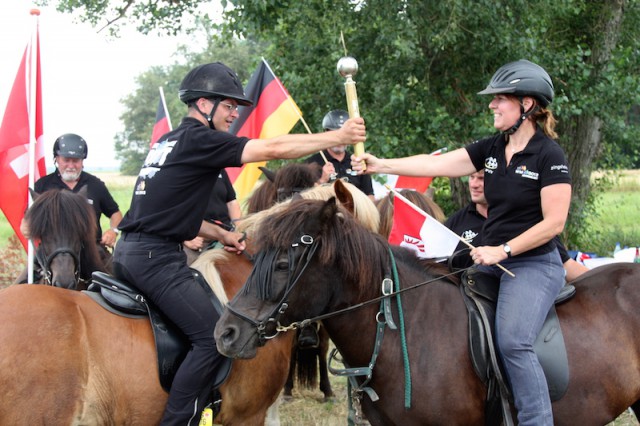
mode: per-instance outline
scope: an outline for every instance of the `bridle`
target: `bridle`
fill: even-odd
[[[288,300],[289,296],[310,263],[315,253],[318,246],[318,240],[307,234],[303,234],[297,242],[292,243],[288,250],[289,267],[288,280],[284,293],[272,311],[268,314],[266,319],[260,320],[256,320],[241,312],[227,304],[227,309],[233,314],[254,326],[258,336],[258,342],[259,346],[263,346],[269,340],[274,338],[281,332],[287,330],[280,325],[279,319],[285,312],[289,305]],[[263,258],[267,257],[275,259],[280,254],[280,248],[262,257]],[[303,250],[299,257],[300,261],[295,264],[295,268],[291,268],[296,252],[301,249]],[[260,262],[259,259],[256,263],[249,280],[253,278],[259,263],[266,265],[267,262]],[[273,332],[269,334],[268,327],[274,328]]]
[[[294,242],[288,250],[289,266],[289,275],[288,282],[283,295],[278,303],[266,318],[262,320],[256,320],[241,312],[229,304],[226,306],[230,313],[247,322],[256,328],[259,346],[263,346],[267,341],[276,337],[279,333],[304,327],[314,322],[340,315],[383,300],[388,303],[390,298],[433,282],[461,273],[468,268],[453,271],[447,274],[440,275],[428,280],[394,291],[392,286],[393,281],[386,277],[382,283],[382,294],[372,299],[335,311],[300,321],[294,322],[287,326],[280,324],[279,319],[289,306],[288,300],[289,296],[310,263],[317,249],[318,241],[309,235],[305,234],[300,237],[299,242]],[[302,247],[304,251],[300,256],[295,268],[291,267],[295,251]],[[266,262],[256,261],[250,280],[256,271],[258,264],[263,263],[263,269]],[[275,259],[280,252],[279,248],[268,257]],[[267,330],[267,326],[272,326],[273,330],[270,334]],[[265,280],[270,282],[270,276]]]
[[[51,263],[53,262],[54,258],[60,255],[70,255],[74,262],[74,274],[76,286],[81,282],[80,273],[80,253],[76,253],[71,249],[66,247],[58,248],[48,255],[47,254],[42,244],[36,251],[35,256],[37,262],[40,267],[42,276],[45,285],[53,285],[52,278]],[[82,248],[80,250],[81,253]]]

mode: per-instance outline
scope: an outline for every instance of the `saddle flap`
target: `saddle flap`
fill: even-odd
[[[128,314],[137,314],[146,315],[148,311],[144,296],[136,289],[129,284],[119,280],[105,273],[96,270],[92,275],[92,283],[87,290],[101,293],[106,302],[113,307]]]

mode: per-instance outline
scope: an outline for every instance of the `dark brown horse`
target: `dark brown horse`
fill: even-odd
[[[457,285],[442,277],[442,268],[419,260],[401,248],[390,248],[383,238],[365,229],[339,210],[333,201],[325,202],[301,200],[265,220],[269,227],[260,227],[254,239],[259,251],[252,275],[243,289],[231,302],[216,327],[217,348],[225,355],[241,359],[251,358],[265,339],[292,328],[303,320],[321,317],[330,335],[349,367],[367,367],[377,355],[370,378],[365,385],[359,377],[360,387],[371,389],[380,398],[374,402],[370,393],[363,392],[362,408],[372,425],[440,424],[463,425],[482,425],[486,421],[484,408],[487,390],[474,371],[469,354],[467,313]],[[640,413],[640,308],[640,264],[620,263],[597,268],[574,282],[577,292],[573,299],[557,307],[566,345],[570,367],[569,384],[565,395],[553,404],[554,422],[558,425],[601,425],[609,423],[630,406]],[[377,320],[384,323],[384,316],[379,314],[380,301],[364,304],[380,296],[380,283],[393,269],[397,267],[398,285],[403,288],[424,284],[392,298],[395,323],[403,318],[406,341],[402,343],[403,331],[386,329],[378,351],[375,347]],[[403,347],[409,364],[404,365]]]
[[[327,367],[327,358],[329,347],[329,337],[321,323],[317,323],[297,332],[298,335],[292,347],[289,372],[284,388],[284,397],[286,401],[292,399],[292,393],[296,379],[300,386],[311,390],[316,387],[319,379],[319,387],[324,395],[324,399],[328,400],[334,396],[329,379]],[[278,202],[283,201],[307,189],[314,187],[322,173],[321,169],[318,164],[290,163],[274,172],[264,167],[260,168],[267,178],[252,194],[246,204],[247,212],[251,214],[266,210]],[[302,343],[306,340],[315,344],[307,347]]]
[[[27,424],[67,425],[72,424],[109,425],[158,425],[168,396],[160,385],[153,335],[148,320],[121,317],[108,312],[83,293],[45,286],[21,285],[0,290],[0,325],[0,367],[0,425]],[[234,360],[230,376],[221,387],[222,407],[216,422],[228,425],[264,425],[268,406],[278,399],[288,373],[292,336],[284,335],[275,338],[270,347],[259,349],[254,360]],[[200,270],[218,294],[223,287],[228,297],[235,295],[252,269],[251,262],[244,257],[218,250],[212,250],[203,254],[197,261],[205,264]],[[361,192],[354,192],[355,196],[344,200],[361,219],[371,221],[370,230],[378,227],[377,212],[370,200],[358,198]],[[267,216],[267,212],[254,215],[242,224],[248,233],[248,243],[253,245],[252,228]],[[334,188],[317,187],[310,191],[316,197],[327,199]],[[287,203],[272,207],[274,212],[285,208]],[[363,208],[358,205],[366,200]]]
[[[34,201],[25,214],[24,220],[29,230],[30,237],[37,247],[35,257],[37,263],[35,270],[38,278],[36,282],[74,290],[85,290],[94,271],[108,272],[100,256],[95,239],[97,225],[94,212],[87,200],[85,188],[77,193],[65,190],[51,190],[38,194],[32,191]]]

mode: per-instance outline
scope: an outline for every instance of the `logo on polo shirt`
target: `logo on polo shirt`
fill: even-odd
[[[497,169],[497,162],[496,158],[492,157],[489,157],[485,159],[485,173],[492,174],[493,170]]]
[[[564,164],[559,164],[561,165],[552,165],[550,169],[551,171],[555,171],[557,170],[561,172],[561,173],[565,173],[565,174],[569,172],[568,170],[568,166]]]
[[[534,180],[538,180],[539,178],[539,173],[528,170],[527,169],[526,165],[520,165],[515,171],[516,174],[520,174],[524,178],[526,178]]]
[[[472,230],[466,230],[461,234],[461,238],[465,240],[466,242],[471,243],[478,234]]]

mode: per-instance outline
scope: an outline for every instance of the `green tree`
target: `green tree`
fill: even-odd
[[[342,30],[350,53],[358,59],[361,69],[357,76],[361,111],[367,120],[369,135],[367,149],[380,156],[400,156],[430,151],[441,146],[456,148],[491,131],[487,98],[476,96],[498,66],[509,61],[526,58],[538,63],[550,71],[556,85],[556,99],[552,106],[559,120],[560,142],[566,150],[574,176],[574,193],[569,230],[571,243],[588,209],[591,191],[590,177],[597,164],[613,165],[610,156],[624,147],[632,147],[631,152],[638,152],[638,123],[629,119],[632,106],[640,104],[640,58],[639,3],[622,0],[548,0],[526,1],[451,0],[444,2],[435,0],[405,1],[375,0],[364,2],[309,0],[305,2],[245,0],[229,0],[234,7],[228,14],[227,30],[238,36],[257,37],[271,44],[273,61],[287,71],[281,76],[301,108],[317,122],[328,104],[344,99],[339,76],[329,72],[343,53],[338,40]],[[453,194],[461,206],[468,198],[459,180],[452,180]]]
[[[258,48],[254,43],[247,41],[233,41],[231,45],[217,38],[203,35],[201,39],[209,41],[202,52],[192,53],[185,47],[181,48],[178,56],[185,60],[162,67],[153,67],[136,78],[137,89],[122,100],[126,110],[120,117],[125,130],[116,135],[116,147],[117,156],[121,161],[121,173],[130,175],[137,174],[149,150],[150,137],[154,126],[159,96],[158,86],[164,87],[166,104],[174,128],[186,113],[186,106],[178,99],[178,91],[182,79],[191,68],[202,63],[217,61],[223,62],[235,70],[243,81],[247,81],[256,63],[259,59]]]
[[[361,113],[366,118],[369,134],[367,149],[380,156],[401,156],[430,151],[443,146],[453,149],[492,131],[487,98],[476,96],[498,66],[509,61],[526,58],[538,63],[549,71],[556,85],[556,98],[552,106],[559,121],[560,141],[568,155],[574,178],[574,197],[568,230],[571,244],[589,207],[592,193],[590,174],[598,166],[613,167],[637,164],[640,138],[637,108],[640,103],[640,2],[625,0],[373,0],[366,1],[340,0],[220,0],[226,11],[221,28],[225,40],[240,39],[263,45],[261,50],[302,110],[307,121],[317,130],[323,114],[331,108],[345,107],[343,81],[336,71],[336,63],[344,53],[340,35],[344,35],[348,52],[358,60],[361,68],[356,76]],[[81,6],[74,0],[55,0],[59,10],[82,10],[85,19],[95,23],[117,15],[134,23],[144,32],[153,30],[172,32],[184,26],[174,9],[182,13],[198,13],[206,22],[211,2],[158,0],[152,3],[131,0],[87,1]],[[459,180],[451,180],[452,194],[458,206],[467,201],[467,193]],[[156,102],[149,102],[150,117],[155,107]],[[205,13],[195,12],[198,5],[205,8]],[[623,155],[636,156],[621,163]]]

